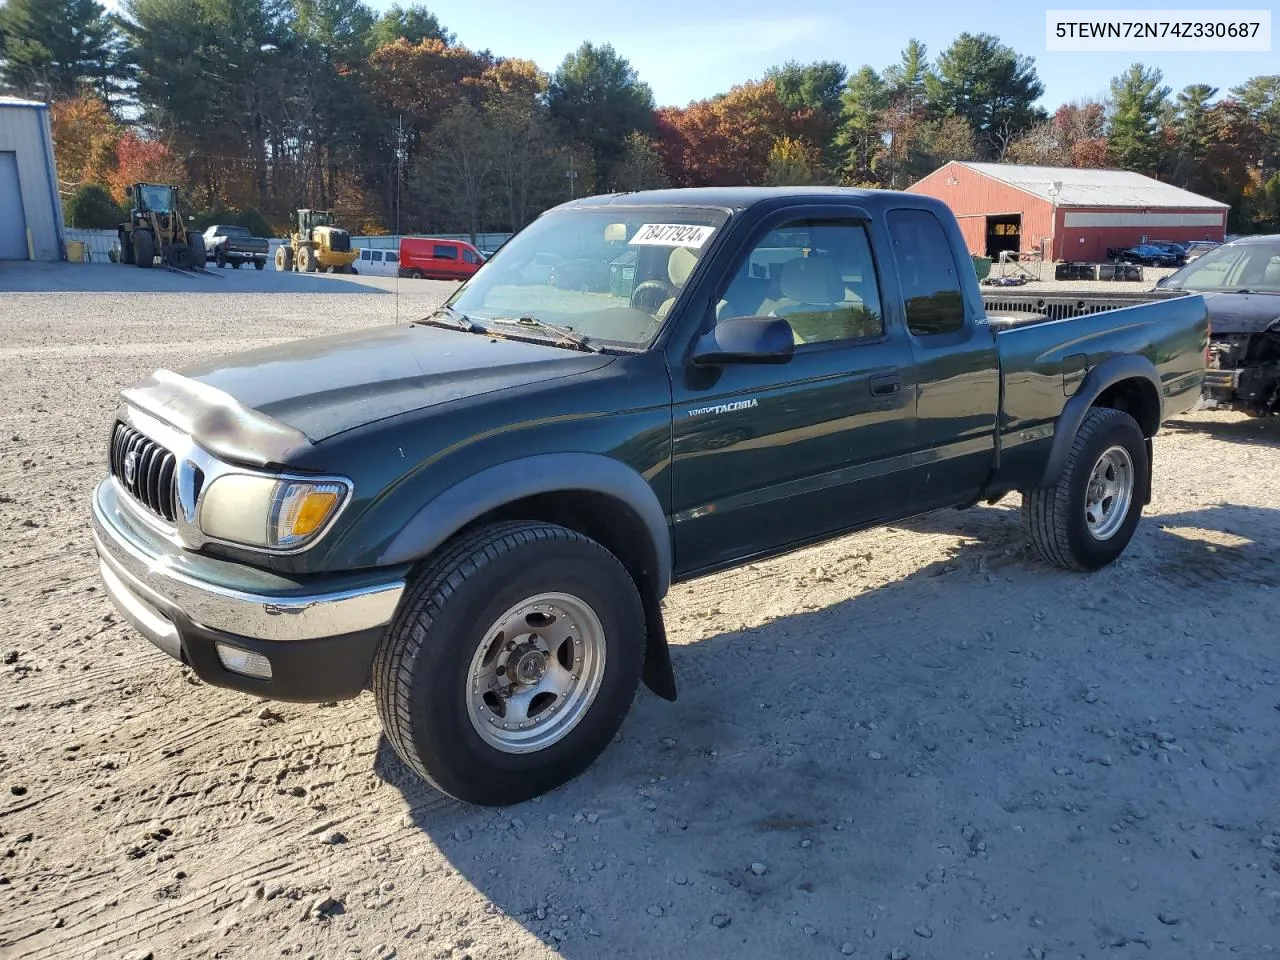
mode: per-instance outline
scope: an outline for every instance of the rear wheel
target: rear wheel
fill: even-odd
[[[225,252],[222,246],[219,246],[215,251],[214,259],[215,261],[215,265],[220,269],[225,269],[227,262]]]
[[[303,246],[298,250],[297,257],[297,264],[300,271],[307,273],[312,273],[316,272],[318,266],[314,249],[309,246]]]
[[[153,235],[146,231],[135,231],[133,238],[133,259],[140,268],[152,268],[154,264],[155,250],[155,241]]]
[[[118,234],[119,246],[119,262],[123,264],[130,265],[134,264],[134,246],[130,237],[126,234],[122,232]]]
[[[254,266],[256,270],[263,270],[265,267],[265,260],[261,259],[256,259],[254,262]]]
[[[1053,487],[1023,492],[1023,522],[1036,553],[1047,562],[1068,569],[1087,571],[1099,569],[1115,560],[1128,545],[1140,520],[1150,469],[1145,438],[1137,422],[1126,412],[1110,408],[1096,408],[1089,410],[1074,439],[1061,475]]]
[[[291,271],[293,264],[292,249],[287,246],[283,245],[278,247],[275,256],[275,267],[277,271],[284,272]]]
[[[567,782],[589,767],[610,743],[630,707],[640,679],[645,641],[645,616],[637,588],[623,565],[597,542],[564,527],[540,522],[513,522],[482,527],[447,546],[416,575],[373,663],[373,689],[386,736],[407,765],[439,790],[468,803],[499,806],[524,801]]]

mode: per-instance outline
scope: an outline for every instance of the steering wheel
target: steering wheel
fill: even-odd
[[[630,305],[634,308],[653,314],[661,305],[666,300],[675,294],[675,287],[666,281],[654,279],[642,282],[635,287],[630,298]]]

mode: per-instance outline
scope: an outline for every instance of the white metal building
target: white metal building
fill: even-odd
[[[0,97],[0,260],[23,260],[56,261],[65,259],[65,241],[62,209],[58,189],[48,104],[9,97]]]

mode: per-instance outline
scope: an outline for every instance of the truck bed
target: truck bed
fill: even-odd
[[[1155,371],[1160,396],[1152,398],[1158,423],[1196,408],[1205,361],[1207,309],[1203,297],[1159,295],[1150,302],[1133,302],[1117,308],[1096,307],[1103,298],[1073,298],[1073,304],[1086,300],[1081,312],[1057,318],[1046,317],[1047,310],[1025,311],[1021,317],[994,315],[987,319],[997,338],[1001,373],[1000,476],[1024,484],[1042,468],[1065,407],[1090,376],[1114,358],[1122,358],[1128,366]]]
[[[1122,290],[1102,295],[1089,296],[1070,293],[984,293],[982,299],[992,326],[1022,325],[1027,323],[1061,319],[1105,311],[1111,311],[1181,295],[1177,291],[1153,290]]]

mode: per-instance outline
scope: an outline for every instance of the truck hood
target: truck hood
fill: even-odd
[[[1259,333],[1280,327],[1280,294],[1243,294],[1227,292],[1202,294],[1207,306],[1211,334],[1244,334]]]
[[[342,432],[386,418],[508,388],[585,373],[610,363],[615,357],[422,325],[393,325],[285,343],[217,358],[175,372],[162,369],[138,386],[122,392],[124,401],[173,424],[211,452],[235,461],[275,466],[283,464],[306,448]]]

